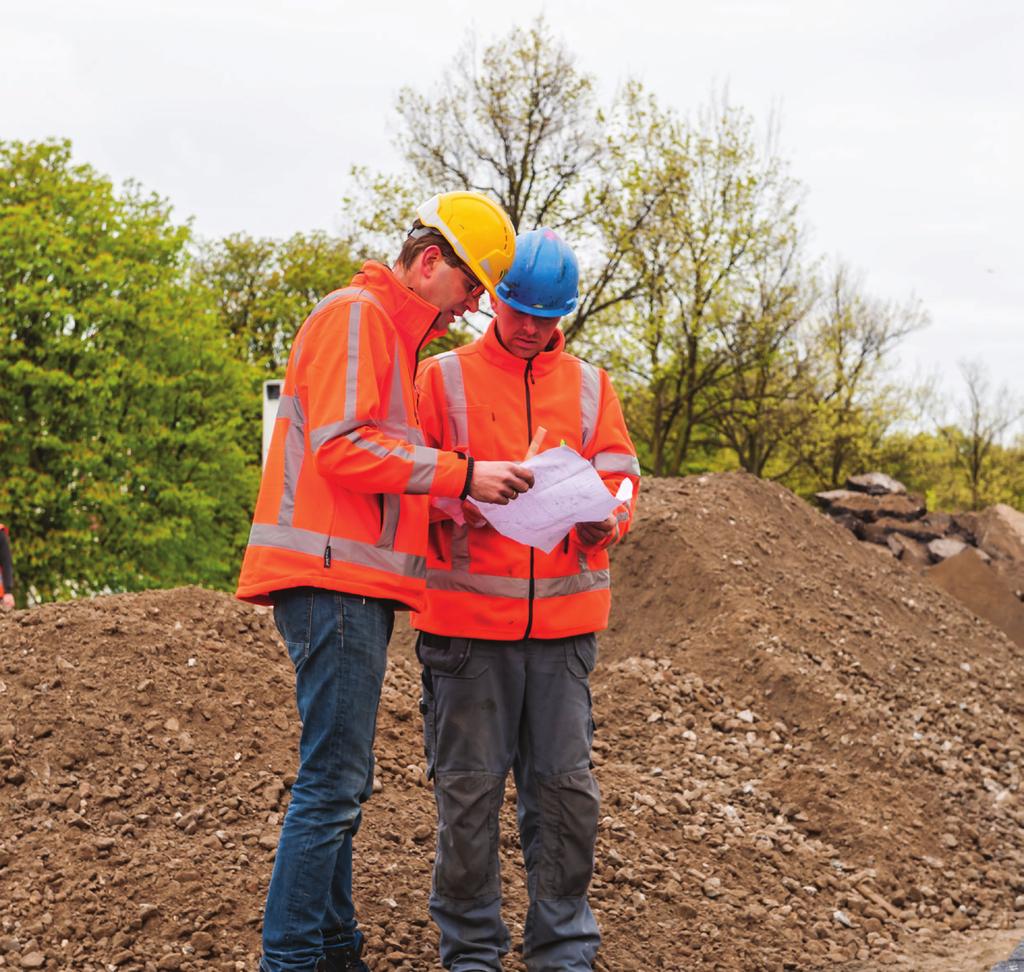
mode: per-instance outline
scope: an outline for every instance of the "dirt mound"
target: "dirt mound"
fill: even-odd
[[[646,482],[635,531],[615,556],[616,605],[594,682],[597,770],[605,799],[593,899],[607,939],[597,968],[693,970],[876,969],[960,931],[1005,925],[1024,904],[1024,808],[1020,803],[1021,706],[1016,694],[1024,664],[1006,637],[957,606],[876,547],[863,544],[782,489],[741,475]],[[48,606],[0,619],[0,962],[16,969],[255,969],[261,906],[293,768],[296,731],[290,667],[267,612],[210,592],[188,589]],[[394,639],[379,723],[377,790],[358,840],[357,893],[376,969],[436,969],[436,937],[426,915],[434,806],[422,779],[417,670],[406,627]],[[503,863],[514,935],[520,930],[525,905],[509,794],[504,823]]]
[[[1024,649],[1024,607],[1003,575],[983,562],[974,548],[967,548],[958,554],[929,569],[926,574],[929,580],[959,600],[975,613],[1000,629],[1020,647]]]
[[[958,521],[973,534],[978,546],[986,551],[993,559],[993,567],[1004,576],[1019,598],[1024,597],[1024,514],[1005,504],[998,504],[979,512],[963,514],[957,517]]]

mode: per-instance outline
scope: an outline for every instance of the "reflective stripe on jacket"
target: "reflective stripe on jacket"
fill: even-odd
[[[427,441],[442,448],[466,451],[477,460],[522,459],[538,426],[548,430],[541,449],[555,448],[563,441],[590,460],[613,494],[626,475],[634,479],[634,500],[620,513],[619,536],[629,527],[640,470],[617,398],[606,373],[564,351],[564,336],[557,330],[552,347],[528,361],[512,355],[499,343],[493,321],[487,333],[474,343],[424,361],[417,382],[421,425]],[[610,603],[609,563],[605,545],[582,547],[575,530],[549,554],[503,537],[490,527],[472,528],[441,519],[431,525],[427,570],[427,608],[413,617],[414,627],[437,634],[514,641],[525,637],[554,638],[597,631],[607,626]]]
[[[413,380],[418,349],[426,340],[439,310],[400,284],[387,267],[370,261],[347,287],[329,294],[314,309],[294,338],[236,596],[257,603],[269,603],[269,594],[278,589],[309,586],[395,600],[414,608],[423,605],[429,495],[459,496],[465,484],[467,463],[461,456],[425,446],[416,419]]]

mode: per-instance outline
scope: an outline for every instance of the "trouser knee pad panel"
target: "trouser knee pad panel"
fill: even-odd
[[[438,842],[434,873],[435,891],[445,898],[467,900],[497,895],[499,891],[498,853],[499,849],[498,818],[503,789],[503,777],[484,773],[438,773],[435,779],[435,793],[438,809]]]
[[[599,810],[599,789],[590,769],[582,769],[538,781],[542,851],[538,876],[538,895],[543,898],[560,897],[576,897],[585,895],[592,876]]]

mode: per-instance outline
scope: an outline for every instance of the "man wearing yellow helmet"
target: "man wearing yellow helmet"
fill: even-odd
[[[477,461],[467,452],[426,447],[417,419],[413,383],[419,351],[462,313],[476,310],[484,288],[493,291],[512,263],[515,231],[501,207],[477,193],[441,194],[424,204],[393,268],[368,261],[347,287],[327,295],[312,311],[293,342],[238,588],[240,599],[274,606],[274,618],[296,670],[296,699],[301,720],[300,765],[279,842],[264,918],[261,972],[367,972],[352,897],[352,842],[373,784],[373,736],[394,610],[424,607],[429,497],[470,497],[505,504],[532,485],[531,471],[512,461]]]

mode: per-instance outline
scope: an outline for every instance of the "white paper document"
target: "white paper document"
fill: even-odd
[[[505,505],[492,504],[473,501],[491,525],[501,534],[529,546],[534,546],[548,553],[561,541],[576,523],[602,521],[614,510],[632,497],[632,481],[625,478],[616,496],[612,495],[593,466],[570,447],[563,446],[540,453],[522,464],[534,472],[535,482],[531,489]]]

